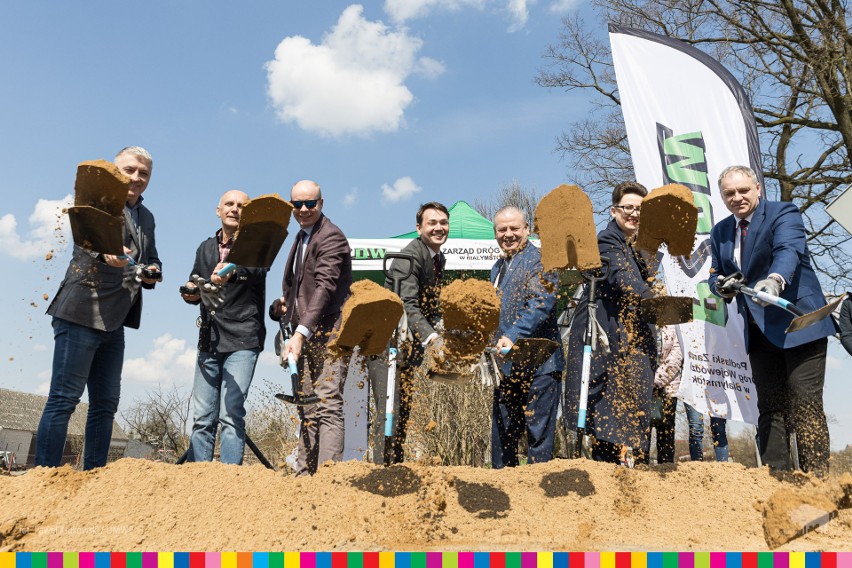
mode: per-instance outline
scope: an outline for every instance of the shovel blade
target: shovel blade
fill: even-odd
[[[83,248],[105,254],[120,255],[124,254],[124,241],[123,237],[124,217],[116,217],[99,209],[89,206],[75,206],[68,209],[69,219],[74,243]]]
[[[228,262],[241,266],[269,268],[272,264],[287,236],[287,230],[293,206],[276,195],[263,195],[248,202],[242,211],[238,230],[231,250],[227,258]]]
[[[833,301],[815,311],[794,318],[786,330],[786,333],[791,333],[808,327],[822,320],[830,315],[845,298],[845,295],[839,297]]]

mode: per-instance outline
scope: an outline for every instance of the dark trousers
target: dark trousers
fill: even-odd
[[[650,448],[650,442],[651,430],[656,430],[657,463],[674,463],[675,443],[675,422],[676,416],[677,400],[668,396],[661,390],[655,389],[654,395],[655,399],[653,403],[656,406],[658,397],[661,405],[661,412],[659,418],[652,412],[649,432],[648,435]]]
[[[769,342],[757,326],[749,324],[749,356],[758,397],[758,436],[762,462],[773,468],[783,470],[791,469],[788,438],[788,432],[795,432],[801,470],[819,475],[827,474],[830,451],[829,434],[823,406],[823,392],[827,345],[827,337],[792,348],[781,349]]]
[[[497,469],[504,467],[514,467],[518,465],[517,451],[520,438],[526,429],[528,445],[528,463],[541,463],[552,459],[557,412],[561,389],[561,372],[533,376],[522,376],[512,375],[502,380],[499,386],[494,392],[492,422],[492,468]]]
[[[386,405],[388,374],[388,367],[387,360],[381,356],[368,358],[367,364],[370,386],[376,411],[372,419],[373,453],[373,462],[377,464],[384,464],[385,450],[387,409]],[[402,463],[404,459],[404,445],[413,392],[413,368],[403,366],[398,363],[395,381],[394,409],[392,436],[393,444],[390,457],[390,463]]]

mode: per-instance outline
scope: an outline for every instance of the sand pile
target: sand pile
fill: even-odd
[[[735,463],[691,462],[645,470],[631,470],[586,460],[563,460],[506,470],[412,464],[384,468],[360,461],[323,466],[313,478],[294,478],[257,466],[227,466],[216,463],[195,463],[178,466],[125,458],[97,471],[81,472],[68,468],[32,470],[20,477],[0,477],[0,550],[108,550],[141,551],[206,550],[210,551],[325,550],[765,550],[763,511],[765,503],[782,488],[797,492],[820,488],[820,483],[804,479],[802,488],[770,477],[767,470],[747,469]],[[841,509],[837,518],[817,530],[783,545],[780,550],[852,550],[852,509]]]
[[[493,343],[495,333],[499,325],[500,303],[493,286],[487,281],[472,279],[456,280],[441,289],[440,304],[442,309],[445,332],[443,349],[439,352],[429,349],[428,373],[443,374],[467,373],[472,365],[477,363],[484,350]]]
[[[656,253],[663,242],[667,244],[669,253],[673,256],[687,256],[691,254],[695,239],[695,233],[697,226],[698,210],[694,203],[692,192],[685,186],[678,184],[670,184],[652,190],[642,201],[641,210],[641,220],[637,235],[636,248]]]
[[[386,348],[393,332],[399,322],[403,312],[403,303],[397,295],[370,280],[361,280],[352,284],[350,290],[351,294],[344,304],[342,311],[342,319],[339,331],[334,334],[329,344],[329,349],[342,350],[351,350],[356,346],[360,346],[360,353],[365,356],[381,354]]]
[[[541,241],[542,264],[545,271],[575,268],[581,270],[590,270],[601,266],[591,200],[579,187],[572,185],[560,185],[542,198],[536,207],[534,221],[534,232],[538,234]]]

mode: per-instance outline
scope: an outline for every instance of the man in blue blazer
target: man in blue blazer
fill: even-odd
[[[802,217],[794,203],[761,200],[760,186],[754,171],[744,166],[731,166],[722,171],[718,181],[723,202],[733,215],[714,225],[711,236],[712,264],[710,282],[711,288],[728,301],[736,296],[738,312],[744,317],[745,344],[758,397],[758,434],[762,461],[773,469],[791,469],[787,425],[796,433],[800,466],[804,471],[824,475],[828,473],[829,435],[823,407],[823,393],[827,343],[827,337],[838,332],[831,317],[799,331],[787,334],[785,330],[793,318],[791,313],[736,292],[727,286],[723,277],[738,271],[744,274],[746,282],[756,290],[779,296],[795,304],[805,312],[811,312],[827,304],[811,264]]]
[[[555,310],[557,279],[556,274],[543,272],[540,249],[528,243],[529,225],[525,214],[517,207],[505,207],[496,213],[494,219],[495,238],[504,254],[491,269],[491,281],[497,289],[501,301],[500,322],[497,332],[497,349],[510,348],[521,338],[542,338],[560,341]],[[494,391],[492,433],[492,465],[495,469],[518,466],[517,449],[521,434],[526,430],[528,442],[528,463],[548,462],[552,457],[564,359],[562,348],[557,348],[551,356],[537,368],[514,364],[506,359],[499,359],[502,379]]]

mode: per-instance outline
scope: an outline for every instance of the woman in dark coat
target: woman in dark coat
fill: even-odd
[[[637,182],[623,182],[613,190],[610,222],[598,235],[599,254],[610,262],[606,279],[597,285],[597,318],[608,339],[611,352],[604,355],[599,347],[592,355],[586,428],[586,433],[594,435],[596,442],[591,453],[594,460],[621,463],[628,448],[647,456],[649,419],[656,355],[655,329],[652,325],[643,321],[640,316],[640,299],[654,297],[648,281],[649,273],[646,264],[632,245],[639,224],[639,209],[647,190]],[[582,357],[585,331],[588,319],[588,288],[577,306],[570,333],[567,367],[565,413],[569,425],[576,425],[582,369]]]

